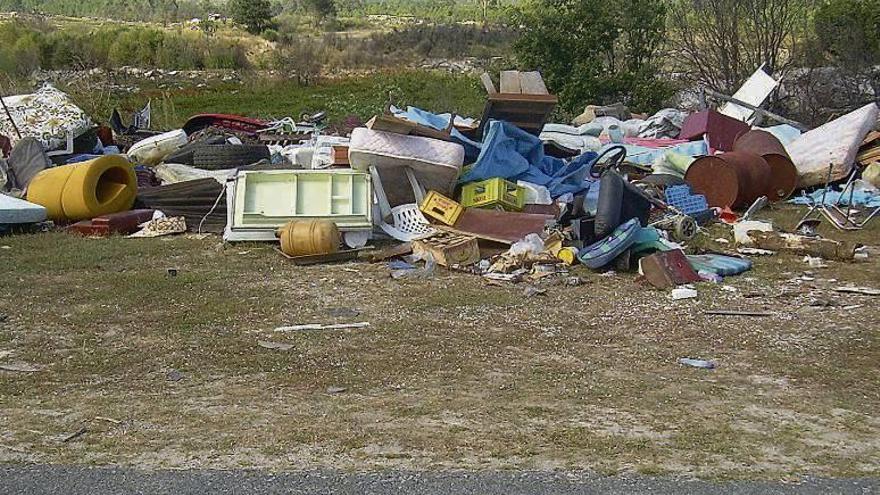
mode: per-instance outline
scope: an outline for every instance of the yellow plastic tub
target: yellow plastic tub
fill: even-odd
[[[45,207],[49,218],[56,221],[76,221],[89,219],[102,215],[129,210],[133,206],[137,192],[137,179],[132,165],[120,155],[108,155],[85,162],[47,169],[36,175],[28,186],[27,200]]]

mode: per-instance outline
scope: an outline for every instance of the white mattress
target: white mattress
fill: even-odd
[[[352,169],[368,171],[370,166],[375,166],[380,176],[391,207],[414,202],[412,190],[405,174],[405,168],[411,168],[422,185],[428,190],[435,190],[446,195],[451,194],[464,161],[464,149],[460,144],[434,139],[372,130],[365,128],[355,128],[352,134],[349,150],[349,157]]]

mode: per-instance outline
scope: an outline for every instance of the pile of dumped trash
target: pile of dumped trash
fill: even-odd
[[[595,270],[638,271],[647,283],[663,289],[701,281],[716,281],[751,269],[749,256],[781,250],[848,262],[863,256],[857,246],[818,237],[815,223],[825,220],[842,230],[860,230],[880,211],[880,133],[875,132],[879,111],[874,103],[807,133],[790,123],[760,128],[761,119],[785,120],[760,108],[777,83],[761,71],[723,106],[690,114],[672,108],[635,119],[624,106],[590,107],[570,125],[545,122],[559,100],[548,92],[538,73],[504,71],[499,92],[488,74],[482,77],[488,96],[481,120],[390,106],[346,135],[330,135],[322,113],[275,121],[221,114],[195,115],[180,129],[164,132],[151,131],[149,104],[126,125],[115,111],[107,125],[97,125],[61,91],[47,85],[33,94],[4,97],[0,123],[0,233],[10,234],[60,229],[81,235],[151,237],[191,232],[220,234],[226,242],[276,242],[283,255],[299,265],[365,259],[388,263],[395,278],[428,276],[439,266],[482,276],[498,284],[567,276],[574,264]],[[809,206],[802,222],[788,234],[751,217],[769,203],[787,201]],[[738,251],[697,254],[687,246],[715,222],[732,224]],[[676,291],[676,297],[692,297],[687,288]]]

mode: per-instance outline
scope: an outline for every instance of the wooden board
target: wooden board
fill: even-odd
[[[329,254],[301,256],[292,257],[286,254],[278,248],[275,249],[288,260],[299,266],[306,266],[327,263],[335,263],[353,261],[357,261],[359,253],[368,250],[372,250],[372,248],[357,249],[351,250],[341,251]]]
[[[398,244],[381,249],[372,253],[369,259],[371,263],[376,263],[400,256],[404,256],[412,253],[412,246],[410,242],[407,242]]]
[[[857,156],[857,161],[862,162],[869,162],[874,160],[880,157],[880,147],[876,147],[878,148],[873,148],[868,150],[861,153]]]
[[[496,89],[490,75],[488,73],[484,73],[479,77],[487,93],[491,95],[497,93]]]
[[[539,95],[549,95],[549,92],[540,73],[536,71],[531,72],[520,72],[520,78],[522,94]]]
[[[500,92],[506,94],[522,94],[522,89],[520,73],[519,71],[502,71],[500,79]]]
[[[499,93],[494,95],[489,95],[481,120],[480,127],[477,132],[478,137],[482,135],[490,120],[504,120],[534,135],[538,135],[558,102],[558,97],[551,95],[519,95]]]
[[[546,222],[555,220],[555,216],[478,209],[472,208],[464,211],[453,226],[435,225],[438,230],[460,233],[491,241],[507,244],[512,244],[522,239],[531,233],[543,233]]]
[[[873,144],[880,139],[880,132],[876,131],[870,131],[863,142],[862,147],[868,147]]]
[[[451,141],[450,130],[442,131],[400,118],[390,115],[385,114],[375,116],[367,122],[366,127],[372,130],[408,135],[422,136],[445,141]],[[454,115],[452,120],[454,121]]]
[[[436,262],[443,267],[468,266],[478,263],[481,258],[477,237],[450,232],[441,232],[428,238],[412,241],[413,253],[419,255],[430,253]]]

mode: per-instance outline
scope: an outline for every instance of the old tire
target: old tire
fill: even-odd
[[[169,155],[164,159],[164,163],[182,164],[191,166],[194,165],[194,155],[196,150],[205,146],[222,145],[226,143],[225,137],[221,136],[214,136],[212,137],[188,143]]]
[[[193,157],[193,165],[198,168],[205,170],[219,170],[237,168],[243,166],[250,165],[259,161],[270,158],[269,150],[267,146],[259,145],[211,145],[197,148],[194,152]]]

